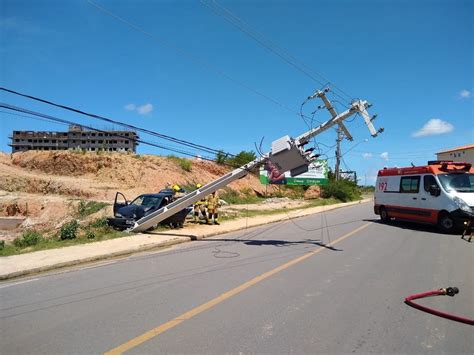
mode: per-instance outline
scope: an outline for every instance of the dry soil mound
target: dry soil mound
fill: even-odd
[[[12,154],[0,153],[0,215],[7,215],[7,207],[13,204],[20,206],[29,205],[28,216],[29,225],[39,224],[43,227],[54,227],[69,214],[80,199],[94,200],[112,203],[116,191],[121,191],[130,199],[142,193],[156,192],[168,186],[175,184],[192,186],[197,183],[206,184],[229,172],[229,168],[211,162],[194,159],[189,159],[190,167],[179,158],[174,158],[146,155],[137,155],[114,153],[82,153],[66,151],[56,152],[39,152],[32,151]],[[229,189],[259,194],[272,193],[275,188],[262,186],[256,176],[249,174],[247,176],[230,184]]]

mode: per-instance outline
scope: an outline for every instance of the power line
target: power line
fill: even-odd
[[[87,128],[97,131],[97,128],[90,128],[79,123],[73,122],[71,121],[63,122],[64,120],[58,121],[61,119],[43,118],[39,117],[30,115],[24,115],[16,113],[0,110],[1,113],[7,114],[13,116],[22,117],[36,120],[51,123],[55,123],[61,125],[67,126],[72,124]],[[186,154],[193,157],[197,155],[197,154],[187,151],[181,150],[177,147],[173,146],[161,144],[158,146],[166,150],[172,151],[177,153],[186,152]],[[126,139],[131,140],[137,142],[137,140],[133,138],[124,136]],[[204,160],[209,160],[216,161],[208,157]],[[144,144],[148,143],[142,140],[140,142]],[[153,144],[158,145],[158,143],[152,142]],[[108,133],[110,131],[103,131]],[[113,135],[116,136],[118,135]]]
[[[134,30],[147,36],[161,45],[170,49],[189,60],[198,64],[209,71],[213,72],[242,87],[286,110],[294,114],[300,115],[297,111],[292,109],[273,98],[230,76],[220,69],[213,65],[209,62],[197,57],[161,38],[145,30],[131,22],[121,17],[101,6],[90,0],[88,0],[88,3],[109,16],[133,29]]]
[[[351,101],[353,97],[332,83],[322,75],[315,71],[292,55],[286,50],[267,38],[262,34],[251,28],[248,23],[239,18],[228,9],[224,7],[214,0],[213,1],[201,0],[201,3],[209,8],[217,15],[222,17],[232,25],[264,47],[276,55],[285,62],[308,77],[321,85],[325,86],[329,84],[341,93],[341,94],[335,92],[335,95],[339,96],[342,100]],[[348,98],[345,98],[341,95],[344,95]]]
[[[0,107],[10,110],[23,113],[59,123],[70,125],[78,125],[85,128],[95,131],[103,133],[109,133],[108,131],[99,129],[94,127],[71,121],[55,117],[37,112],[29,110],[19,107],[0,102]],[[130,137],[120,134],[114,133],[114,136],[125,139],[144,144],[171,151],[188,156],[195,157],[195,154],[179,149],[172,148],[158,144],[150,142],[137,138]],[[206,157],[202,157],[203,160],[214,161],[214,160]]]
[[[53,121],[48,119],[36,117],[24,115],[16,113],[0,110],[1,113],[7,114],[13,116],[28,118],[37,120],[39,121],[51,123],[52,122],[56,123],[60,125],[68,125],[65,123],[61,123]]]
[[[197,144],[170,136],[159,133],[143,128],[125,123],[98,115],[90,113],[85,112],[81,110],[60,104],[56,103],[40,98],[26,94],[22,93],[6,88],[0,87],[0,90],[40,102],[57,107],[83,115],[125,127],[161,138],[167,140],[209,153],[217,154],[222,151]],[[236,156],[230,153],[226,153],[231,156]]]
[[[0,102],[0,108],[3,108],[14,111],[24,113],[44,119],[64,124],[72,125],[76,125],[95,131],[103,133],[110,133],[109,131],[103,130],[76,122],[63,119],[30,110],[5,103]],[[114,133],[114,136],[117,137],[122,138],[143,144],[167,150],[171,151],[188,156],[195,157],[196,154],[186,151],[150,142],[137,138],[126,136],[120,134]],[[251,172],[251,170],[247,168],[242,168],[233,164],[224,162],[220,164],[222,164],[232,168],[239,168],[248,172]],[[208,157],[202,157],[201,155],[200,159],[212,162],[216,162],[216,160]],[[15,114],[18,116],[33,118],[28,116],[21,115]]]
[[[407,152],[398,152],[395,154],[413,155],[417,155],[425,153],[433,152],[433,149],[422,149],[424,150],[419,150]],[[355,151],[353,152],[360,153],[365,153],[366,151],[353,150]],[[380,154],[383,152],[372,152],[370,153],[376,154]]]

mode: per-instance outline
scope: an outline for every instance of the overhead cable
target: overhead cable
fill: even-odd
[[[161,138],[167,140],[190,147],[199,150],[205,151],[208,153],[216,154],[222,151],[180,139],[143,128],[115,120],[102,116],[90,113],[85,112],[81,110],[64,105],[56,103],[40,98],[26,94],[22,93],[6,88],[0,87],[0,90],[7,92],[30,99],[77,113],[97,119],[125,127]],[[231,156],[236,156],[229,153],[225,153]]]
[[[88,128],[88,127],[76,122],[68,121],[64,120],[58,121],[61,119],[54,119],[42,118],[37,116],[20,114],[3,110],[0,110],[0,112],[8,115],[27,118],[50,123],[52,122],[61,125],[69,126],[68,125],[72,124],[83,127]],[[185,151],[177,147],[168,145],[160,144],[160,148],[178,153],[186,154],[190,156],[196,156],[196,154],[188,151]],[[136,142],[137,140],[133,138],[124,136],[126,139],[131,140]],[[149,143],[141,139],[141,143],[145,144]],[[204,160],[210,160],[215,161],[208,157]],[[151,142],[154,144],[158,145],[158,143]],[[93,130],[96,131],[95,127]],[[105,131],[108,132],[110,131]]]
[[[0,107],[10,110],[23,113],[56,122],[71,125],[78,125],[85,128],[95,131],[103,133],[109,133],[109,131],[99,129],[94,127],[71,121],[59,118],[30,110],[16,106],[0,102]],[[115,133],[114,132],[114,136],[125,139],[144,144],[171,151],[188,156],[195,157],[196,155],[186,151],[161,145],[143,140],[138,138],[135,138]],[[213,161],[215,160],[205,157],[200,157],[204,160]]]
[[[334,93],[349,104],[353,97],[338,87],[323,76],[293,56],[286,50],[257,31],[251,28],[250,25],[214,0],[213,1],[201,0],[201,3],[211,9],[215,14],[224,18],[228,22],[242,32],[273,53],[285,62],[311,79],[322,85],[330,84],[334,88],[341,93]]]
[[[294,114],[300,115],[298,112],[281,103],[277,100],[269,96],[230,76],[220,69],[203,59],[193,55],[181,48],[161,38],[156,35],[145,30],[131,22],[119,16],[94,2],[90,0],[87,0],[88,3],[109,16],[133,29],[134,30],[147,36],[161,45],[170,49],[191,61],[195,62],[209,71],[213,72],[242,87],[286,110]]]
[[[103,133],[111,133],[106,130],[102,130],[97,128],[72,121],[59,118],[30,110],[16,106],[5,103],[0,102],[0,108],[3,108],[14,111],[19,112],[38,117],[48,120],[65,124],[72,125],[76,125],[95,131]],[[136,138],[114,133],[114,136],[147,145],[171,151],[184,155],[192,157],[196,157],[196,154],[186,151],[172,147],[166,146]],[[216,162],[216,160],[211,158],[207,157],[200,156],[200,159],[212,162]],[[220,164],[222,164],[232,168],[239,168],[241,167],[224,162]],[[250,172],[252,171],[246,168],[240,168],[247,171]]]

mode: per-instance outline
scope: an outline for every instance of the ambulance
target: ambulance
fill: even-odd
[[[382,222],[387,222],[396,219],[437,225],[446,234],[462,228],[464,223],[474,217],[474,169],[471,163],[447,161],[429,161],[427,166],[417,166],[401,168],[385,168],[378,172],[375,189],[374,204],[374,212],[381,217]]]

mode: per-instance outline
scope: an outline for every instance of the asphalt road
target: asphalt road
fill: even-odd
[[[455,297],[440,296],[419,301],[425,305],[474,319],[474,243],[467,243],[458,236],[439,234],[434,228],[409,224],[382,225],[373,213],[371,204],[367,203],[325,213],[184,244],[162,252],[149,253],[96,265],[0,284],[0,354],[87,354],[126,350],[130,353],[332,353],[427,353],[474,354],[474,327],[421,312],[404,304],[404,298],[410,294],[455,285],[462,291]]]

